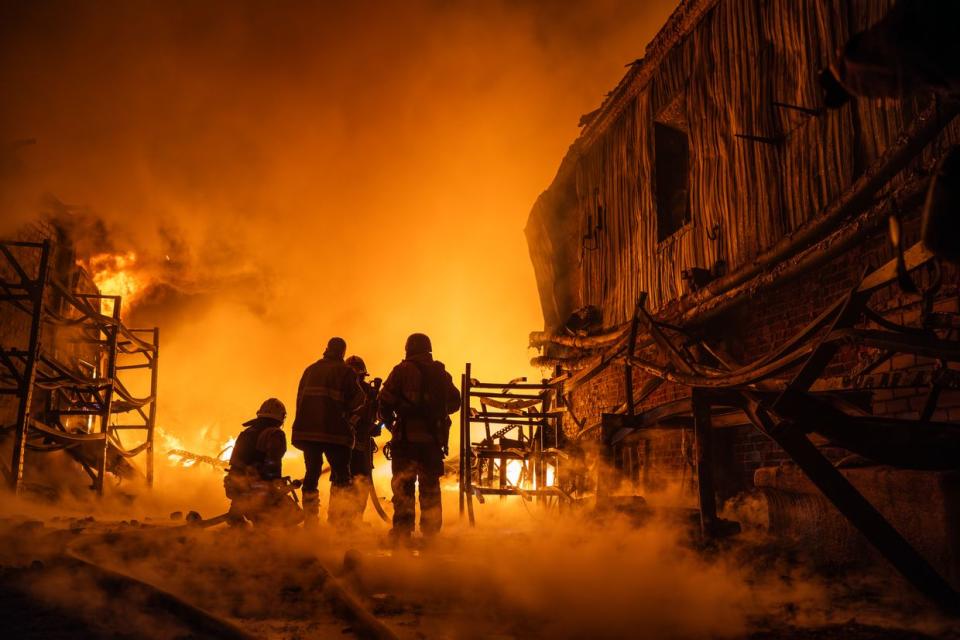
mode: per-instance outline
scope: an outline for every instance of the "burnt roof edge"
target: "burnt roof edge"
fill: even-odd
[[[552,181],[545,191],[549,191],[572,176],[577,161],[584,151],[594,144],[624,110],[629,102],[648,84],[653,72],[678,42],[688,35],[705,14],[717,4],[720,0],[682,0],[663,26],[645,48],[645,57],[631,65],[629,70],[605,99],[592,118],[573,142],[564,156]]]
[[[574,145],[585,149],[590,146],[608,129],[629,103],[649,82],[653,73],[660,65],[666,56],[681,40],[687,36],[708,11],[717,4],[720,0],[682,0],[664,25],[646,46],[644,57],[634,64],[600,106],[599,112],[583,129]]]

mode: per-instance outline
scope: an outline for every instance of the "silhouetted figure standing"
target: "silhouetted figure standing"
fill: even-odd
[[[322,359],[308,366],[301,379],[298,390],[296,413],[292,431],[292,444],[304,453],[306,470],[303,482],[303,502],[306,526],[314,526],[318,521],[319,501],[318,483],[324,456],[331,469],[331,485],[328,521],[338,525],[346,522],[351,508],[350,491],[351,481],[349,463],[354,440],[354,430],[348,419],[364,400],[354,371],[343,362],[347,344],[341,337],[330,338]]]
[[[381,416],[391,431],[392,485],[394,510],[392,535],[395,541],[408,540],[415,526],[415,486],[419,481],[421,515],[420,528],[425,537],[431,537],[440,530],[442,522],[440,479],[443,473],[443,459],[447,451],[450,423],[449,414],[456,412],[460,405],[460,395],[443,363],[433,360],[431,340],[424,334],[414,333],[406,341],[406,358],[392,370],[384,385],[379,397]]]
[[[356,436],[351,454],[350,469],[355,510],[352,517],[357,521],[361,521],[367,500],[372,494],[372,474],[375,445],[374,438],[380,435],[381,430],[377,414],[378,410],[377,403],[381,380],[377,378],[370,384],[364,379],[369,375],[364,360],[354,355],[346,359],[345,363],[355,371],[359,385],[363,392],[363,403],[353,415],[352,420]]]

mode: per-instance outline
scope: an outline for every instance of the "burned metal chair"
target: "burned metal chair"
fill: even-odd
[[[560,464],[565,455],[560,449],[561,429],[560,420],[563,414],[560,386],[563,378],[528,384],[523,378],[504,383],[483,383],[471,378],[471,366],[468,362],[462,381],[459,485],[461,517],[466,510],[471,525],[475,524],[473,499],[484,505],[485,496],[518,496],[527,501],[535,500],[548,507],[570,499],[557,485]],[[474,442],[475,433],[482,425],[484,437]]]

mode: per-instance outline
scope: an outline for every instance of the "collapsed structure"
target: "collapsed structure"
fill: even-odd
[[[561,368],[565,436],[574,444],[595,441],[616,471],[618,490],[642,494],[676,481],[698,497],[703,532],[717,536],[730,529],[717,516],[717,503],[747,493],[764,496],[773,532],[798,537],[826,559],[863,559],[863,537],[922,592],[946,609],[960,609],[955,586],[960,580],[960,370],[957,268],[920,242],[922,205],[933,173],[960,137],[956,105],[930,92],[917,91],[892,100],[856,99],[827,110],[818,77],[851,37],[886,17],[892,2],[686,0],[596,111],[583,117],[581,134],[564,157],[556,177],[531,210],[526,231],[544,316],[545,330],[531,333],[531,344],[544,350],[534,364]]]
[[[85,472],[97,494],[102,494],[108,473],[120,480],[137,478],[153,485],[153,446],[156,421],[159,329],[131,329],[121,321],[121,296],[102,294],[87,272],[78,265],[76,253],[66,234],[57,225],[44,223],[25,229],[16,241],[0,241],[0,444],[5,462],[0,467],[9,486],[17,492],[29,489],[47,494],[56,493]],[[132,465],[131,459],[142,454],[143,466]]]

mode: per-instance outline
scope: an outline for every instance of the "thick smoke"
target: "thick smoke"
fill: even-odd
[[[782,553],[774,553],[759,542],[731,541],[710,551],[699,547],[679,521],[654,515],[643,526],[615,514],[601,519],[588,513],[557,515],[514,499],[478,506],[479,527],[471,530],[450,511],[445,531],[435,544],[423,551],[385,550],[378,527],[345,535],[327,527],[316,530],[205,530],[153,521],[110,525],[102,522],[74,521],[52,522],[23,536],[24,526],[0,521],[0,536],[8,542],[0,558],[5,567],[27,567],[37,558],[47,566],[27,574],[31,594],[95,626],[122,629],[136,637],[173,637],[164,609],[138,599],[137,592],[104,592],[84,568],[58,562],[65,549],[105,566],[137,577],[268,638],[326,637],[316,626],[327,625],[337,633],[323,588],[328,570],[403,637],[472,638],[500,637],[601,638],[639,637],[684,639],[717,638],[925,637],[922,632],[950,638],[950,622],[928,615],[918,617],[895,584],[855,585],[858,575],[830,580],[812,577]],[[849,622],[854,615],[860,622],[915,630],[854,636],[802,628]]]
[[[4,3],[0,16],[0,85],[6,89],[0,112],[0,189],[3,235],[50,208],[51,197],[95,226],[79,228],[103,248],[136,254],[136,269],[146,288],[126,314],[132,324],[162,326],[160,423],[188,447],[206,453],[216,449],[270,395],[292,404],[298,377],[332,335],[342,335],[375,375],[384,376],[401,356],[404,337],[412,331],[426,331],[456,379],[468,359],[487,380],[539,374],[528,367],[525,334],[543,323],[522,230],[531,203],[548,184],[583,112],[593,110],[664,21],[674,3],[588,2],[571,3],[445,2],[421,1],[397,3],[130,2],[106,4],[82,2]]]

